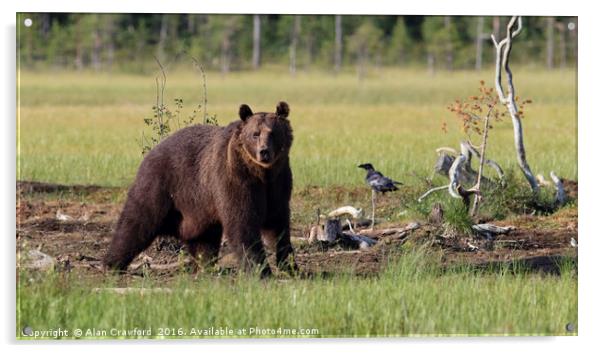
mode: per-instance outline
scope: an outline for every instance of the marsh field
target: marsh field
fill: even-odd
[[[81,338],[332,337],[367,337],[435,335],[573,335],[577,333],[577,249],[569,244],[572,237],[577,240],[577,94],[575,69],[542,70],[529,67],[514,67],[517,95],[534,102],[526,107],[523,121],[527,158],[534,173],[547,176],[551,170],[563,178],[571,201],[552,214],[536,211],[523,202],[530,192],[516,162],[511,120],[493,123],[487,157],[498,162],[507,173],[507,188],[486,194],[480,216],[483,221],[517,228],[487,247],[468,236],[454,241],[439,238],[445,226],[470,233],[461,203],[442,191],[419,203],[415,200],[430,187],[446,184],[446,177],[433,174],[437,147],[458,147],[465,137],[455,116],[445,108],[456,100],[478,93],[480,79],[492,87],[493,68],[476,71],[439,71],[432,75],[421,69],[376,69],[360,82],[352,70],[335,75],[325,72],[299,72],[293,77],[284,69],[268,67],[256,72],[207,73],[207,114],[215,115],[221,127],[236,119],[239,104],[247,103],[256,111],[273,111],[278,100],[289,102],[294,138],[291,159],[294,181],[292,216],[293,241],[303,276],[264,280],[228,271],[228,257],[214,272],[190,274],[185,264],[186,250],[175,242],[156,241],[123,277],[104,273],[99,265],[126,194],[142,158],[141,136],[151,133],[142,120],[151,116],[156,97],[155,75],[23,70],[18,73],[17,170],[17,337],[25,338],[23,327],[44,330],[68,329],[70,339],[77,328],[83,330]],[[399,191],[377,198],[377,229],[419,222],[422,226],[403,241],[388,238],[366,250],[323,248],[307,243],[308,230],[316,221],[316,209],[324,213],[344,205],[370,210],[370,190],[364,183],[364,171],[356,167],[368,161],[387,176],[404,182]],[[172,106],[175,98],[183,99],[182,119],[186,118],[203,99],[202,79],[192,67],[168,70],[164,102]],[[45,253],[54,260],[50,270],[34,270],[26,266],[30,249]],[[429,225],[429,211],[438,201],[445,209],[443,226]],[[480,249],[471,252],[461,245],[470,241]],[[544,189],[541,198],[552,198],[553,188]],[[177,268],[164,265],[182,263]]]

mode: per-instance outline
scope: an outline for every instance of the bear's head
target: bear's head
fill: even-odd
[[[241,128],[240,137],[242,148],[251,160],[262,168],[270,168],[280,159],[287,156],[293,141],[292,130],[288,121],[289,109],[287,102],[281,102],[277,105],[275,113],[268,113],[264,112],[254,113],[248,105],[244,104],[240,106],[239,113],[240,118],[243,122]]]

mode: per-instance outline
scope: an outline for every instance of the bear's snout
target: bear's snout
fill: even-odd
[[[271,160],[271,154],[268,148],[266,147],[262,148],[260,148],[259,153],[259,160],[263,163],[269,163]]]

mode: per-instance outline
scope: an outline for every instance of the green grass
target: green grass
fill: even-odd
[[[413,175],[429,175],[436,157],[434,149],[441,146],[457,147],[462,136],[454,119],[444,108],[455,100],[475,93],[481,78],[491,85],[492,72],[440,72],[433,76],[417,70],[381,70],[360,83],[353,74],[301,73],[294,78],[285,72],[273,71],[235,73],[225,76],[210,72],[208,76],[209,114],[216,114],[221,126],[237,119],[237,108],[243,101],[257,111],[273,110],[278,100],[288,100],[292,111],[290,116],[296,139],[290,156],[296,186],[315,185],[359,185],[364,174],[355,167],[360,163],[370,161],[380,170],[403,181],[411,180]],[[150,116],[155,97],[154,76],[60,72],[25,72],[20,73],[19,138],[18,154],[20,165],[18,178],[70,184],[91,184],[126,186],[130,183],[142,158],[139,140],[144,129],[143,118]],[[574,70],[541,71],[515,69],[517,94],[535,102],[527,108],[524,126],[528,159],[534,172],[546,175],[552,170],[562,177],[577,178],[576,76]],[[195,106],[201,94],[200,79],[190,72],[177,71],[168,74],[166,103],[180,96],[189,110]],[[512,127],[509,120],[496,126],[491,134],[489,156],[508,169],[517,169],[512,141]],[[440,127],[444,120],[448,121],[449,133],[443,133]]]
[[[201,276],[196,280],[184,273],[172,286],[173,293],[115,295],[108,292],[93,293],[90,287],[112,287],[112,278],[101,284],[77,280],[66,280],[58,275],[38,276],[20,287],[17,336],[26,325],[39,330],[54,328],[105,330],[110,339],[110,329],[150,328],[153,336],[158,337],[161,329],[182,329],[180,338],[191,337],[190,329],[224,328],[247,329],[247,336],[235,330],[234,337],[357,337],[431,335],[566,335],[565,325],[577,322],[577,286],[575,265],[567,261],[559,276],[532,275],[525,272],[512,273],[508,270],[475,273],[464,265],[443,274],[431,258],[414,249],[400,255],[379,277],[363,278],[342,274],[327,278],[289,280],[285,282],[274,280],[260,280],[255,277],[239,276],[221,278]],[[273,329],[318,329],[307,335],[288,335],[280,334],[248,335],[250,327]],[[151,288],[162,285],[153,279],[141,280],[140,287]]]

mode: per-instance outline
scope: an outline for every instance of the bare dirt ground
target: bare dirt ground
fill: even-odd
[[[576,257],[577,249],[571,245],[571,237],[578,241],[578,216],[576,207],[568,207],[550,216],[519,216],[493,223],[502,226],[511,225],[517,228],[508,234],[499,236],[492,242],[472,237],[452,239],[442,238],[440,227],[423,223],[421,227],[402,239],[383,237],[372,247],[361,250],[348,250],[338,247],[326,248],[307,244],[307,225],[293,224],[292,229],[297,261],[303,273],[329,275],[342,272],[349,272],[362,276],[378,275],[394,253],[399,257],[399,250],[403,242],[406,250],[423,244],[439,252],[443,267],[466,263],[477,269],[513,263],[535,270],[554,273],[558,271],[558,260],[563,256]],[[24,255],[30,250],[38,250],[55,259],[55,269],[72,271],[81,276],[93,278],[107,275],[101,267],[101,261],[111,239],[112,231],[120,212],[121,202],[115,202],[115,194],[124,191],[94,186],[66,186],[28,182],[19,182],[17,186],[17,230],[16,234],[18,258],[21,263],[25,263]],[[171,279],[182,270],[188,257],[186,250],[174,239],[160,238],[135,260],[125,278],[136,278],[150,271],[155,278]],[[227,245],[219,264],[221,268],[229,268],[233,266],[232,256],[227,254]],[[576,198],[578,185],[574,183],[567,188],[570,195]],[[49,197],[61,193],[80,195],[79,197]],[[382,226],[404,226],[387,224]]]

